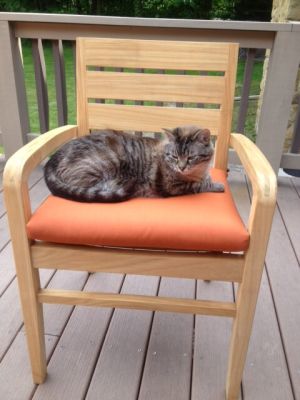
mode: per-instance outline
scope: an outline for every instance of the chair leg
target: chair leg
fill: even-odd
[[[16,262],[17,275],[18,279],[19,289],[22,308],[25,327],[26,336],[30,359],[33,381],[37,384],[43,383],[46,377],[46,356],[45,349],[44,326],[43,313],[42,304],[38,303],[37,298],[37,291],[39,290],[40,286],[39,272],[31,267],[31,262],[26,262],[26,258],[22,264]]]
[[[259,260],[255,259],[254,255],[249,252],[245,260],[243,280],[239,287],[236,304],[237,304],[237,314],[233,321],[233,326],[229,353],[229,357],[226,387],[226,400],[237,400],[239,396],[241,381],[249,343],[255,311],[264,264],[264,259]]]

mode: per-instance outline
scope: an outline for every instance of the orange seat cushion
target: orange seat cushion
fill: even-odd
[[[231,195],[224,171],[213,169],[211,172],[213,180],[225,183],[225,193],[205,193],[166,198],[138,198],[119,203],[82,203],[64,199],[50,195],[35,212],[32,216],[27,225],[28,234],[31,239],[57,243],[138,248],[216,251],[243,251],[248,248],[249,240],[249,235],[237,211]]]

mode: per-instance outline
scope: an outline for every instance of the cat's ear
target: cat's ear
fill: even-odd
[[[209,129],[200,129],[197,135],[198,139],[199,140],[204,144],[209,144],[210,142],[211,133]]]
[[[170,141],[171,140],[175,140],[175,135],[174,130],[167,128],[162,128],[162,129],[166,134]]]

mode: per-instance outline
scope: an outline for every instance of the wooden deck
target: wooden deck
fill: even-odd
[[[106,400],[186,400],[224,400],[225,378],[231,320],[217,317],[206,317],[168,313],[103,309],[48,305],[44,306],[48,363],[48,377],[46,383],[38,387],[32,384],[11,249],[1,186],[0,202],[0,400],[67,400],[71,399]],[[278,205],[276,210],[254,325],[241,391],[241,400],[300,400],[300,228],[300,179],[280,177],[279,182]],[[167,295],[175,295],[189,298],[200,297],[209,299],[213,296],[230,300],[235,296],[235,288],[226,283],[130,276],[60,272],[45,270],[42,274],[42,286],[116,292]],[[243,172],[237,168],[233,168],[230,173],[231,186],[241,215],[246,219],[249,208],[249,192]],[[34,208],[47,194],[40,169],[31,175],[31,195]]]

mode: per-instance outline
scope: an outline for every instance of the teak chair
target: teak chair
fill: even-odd
[[[80,38],[77,42],[77,101],[78,125],[60,127],[42,135],[19,150],[8,160],[4,174],[4,190],[33,376],[34,383],[42,383],[46,376],[46,366],[42,303],[54,303],[167,311],[219,316],[234,318],[230,348],[226,390],[227,400],[237,399],[250,336],[276,198],[276,177],[268,162],[258,148],[242,134],[231,133],[231,125],[238,51],[238,43],[211,43],[145,40]],[[28,177],[32,170],[56,149],[69,140],[103,128],[159,133],[164,126],[170,128],[187,124],[193,124],[209,128],[216,139],[215,159],[212,174],[213,178],[225,182],[225,193],[206,193],[162,199],[137,199],[115,204],[84,204],[49,196],[32,215],[28,191]],[[115,294],[107,294],[45,289],[40,288],[39,268],[54,268],[58,269],[96,271],[237,282],[239,286],[236,303]],[[232,146],[241,160],[252,186],[253,195],[247,228],[243,224],[234,205],[226,179],[228,148]],[[186,71],[198,71],[198,74],[182,74]],[[190,103],[201,103],[202,107],[193,107]],[[180,107],[175,107],[174,102],[181,102]],[[155,105],[143,102],[160,102]],[[161,70],[173,70],[171,74]]]

